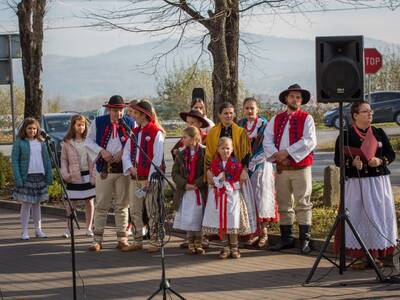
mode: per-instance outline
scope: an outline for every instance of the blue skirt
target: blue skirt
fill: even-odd
[[[16,187],[13,193],[13,198],[20,201],[27,202],[35,204],[39,203],[42,201],[46,201],[49,199],[48,192],[48,187],[46,183],[46,179],[44,174],[28,174],[27,178],[22,187]]]

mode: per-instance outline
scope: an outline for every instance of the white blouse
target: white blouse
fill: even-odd
[[[28,174],[45,174],[44,165],[43,166],[42,147],[42,143],[40,142],[36,139],[29,141],[30,151]]]
[[[72,141],[72,143],[79,154],[81,171],[88,171],[89,169],[89,167],[87,157],[87,152],[84,140],[83,140],[79,142],[75,141]]]

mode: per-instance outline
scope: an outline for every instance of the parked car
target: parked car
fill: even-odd
[[[379,91],[371,93],[370,105],[374,113],[373,119],[373,123],[380,123],[395,122],[400,126],[400,91]],[[324,124],[329,127],[334,127],[339,128],[339,112],[338,108],[327,111],[324,115]],[[344,121],[344,125],[347,126],[351,123],[351,117],[350,113],[351,103],[348,103],[343,106]],[[368,100],[368,95],[366,95],[364,99]]]
[[[60,165],[61,149],[61,143],[68,130],[71,120],[72,116],[78,114],[74,112],[65,112],[63,113],[50,113],[42,115],[42,122],[41,126],[45,131],[51,138],[55,145],[55,150],[57,154],[56,158],[58,161],[58,165]]]

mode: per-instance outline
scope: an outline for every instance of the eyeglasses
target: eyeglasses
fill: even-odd
[[[371,110],[365,110],[357,112],[360,114],[361,113],[369,113],[373,114],[375,113]]]

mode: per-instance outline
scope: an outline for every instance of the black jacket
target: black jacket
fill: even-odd
[[[346,177],[350,178],[357,177],[373,177],[391,174],[387,166],[389,164],[395,160],[395,153],[385,132],[380,128],[372,127],[373,133],[378,142],[378,148],[376,152],[375,157],[379,158],[383,160],[383,164],[377,167],[369,167],[365,162],[362,169],[363,170],[358,171],[352,164],[353,158],[345,156],[345,173]],[[349,145],[350,147],[361,148],[362,142],[360,138],[355,131],[353,127],[350,127],[348,130],[344,131],[344,144],[345,146]],[[335,154],[334,160],[336,165],[339,166],[339,136],[336,141]],[[359,129],[360,131],[365,133],[367,131]]]

